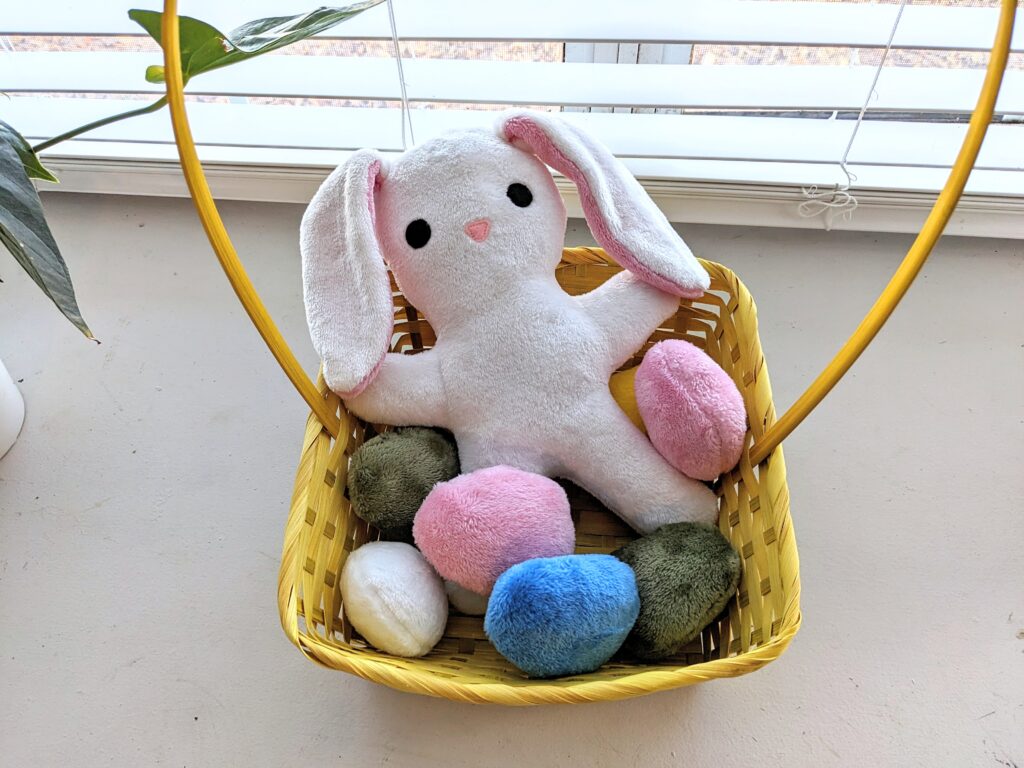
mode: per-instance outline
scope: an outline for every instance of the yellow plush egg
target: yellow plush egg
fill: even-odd
[[[626,370],[614,373],[609,382],[609,387],[615,401],[631,420],[635,426],[646,434],[646,429],[639,412],[636,400],[634,386],[638,365]]]

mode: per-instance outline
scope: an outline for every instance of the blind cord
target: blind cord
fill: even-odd
[[[398,73],[402,106],[401,111],[401,135],[403,152],[408,148],[406,137],[406,126],[408,120],[408,127],[409,141],[415,146],[415,139],[409,102],[404,74],[400,44],[393,7],[393,0],[386,0],[391,34],[394,50]]]
[[[848,221],[858,206],[857,198],[850,192],[850,188],[857,178],[849,169],[847,164],[849,155],[871,100],[876,94],[876,87],[886,60],[892,47],[895,35],[908,0],[901,0],[887,42],[875,71],[873,79],[839,163],[840,167],[846,178],[845,184],[837,184],[831,190],[821,190],[815,185],[801,189],[805,200],[798,205],[798,214],[804,218],[810,218],[820,215],[825,215],[825,229],[830,230],[835,216],[839,215]]]

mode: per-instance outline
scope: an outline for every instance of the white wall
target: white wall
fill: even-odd
[[[632,765],[961,766],[1024,764],[1024,475],[1021,471],[1024,376],[1024,259],[1020,242],[945,240],[890,326],[826,403],[787,443],[794,520],[802,560],[804,627],[785,656],[756,674],[627,702],[529,710],[478,708],[402,694],[311,665],[289,644],[278,626],[275,589],[281,536],[305,412],[230,293],[186,201],[49,195],[45,201],[100,347],[79,338],[12,263],[0,255],[0,355],[21,384],[29,408],[25,431],[0,468],[0,762],[11,765],[266,766],[313,764],[412,766]],[[759,303],[764,343],[779,404],[789,404],[861,316],[910,241],[906,236],[690,226],[685,232],[697,253],[730,264],[745,280]],[[297,206],[225,205],[227,222],[270,308],[312,369],[301,304],[296,242]]]

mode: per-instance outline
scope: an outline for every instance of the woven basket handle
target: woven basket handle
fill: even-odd
[[[1009,54],[1017,0],[1001,0],[999,20],[985,78],[964,141],[946,182],[922,228],[888,285],[836,356],[782,417],[770,426],[750,450],[751,464],[759,464],[792,432],[835,386],[881,329],[911,285],[946,226],[962,194],[991,121]],[[286,375],[331,435],[337,438],[341,424],[337,414],[301,367],[270,316],[245,271],[222,222],[197,155],[185,108],[181,67],[177,0],[165,0],[161,23],[167,96],[181,165],[193,201],[213,249],[241,303]],[[585,249],[574,249],[573,259],[603,261],[597,253],[587,254]]]

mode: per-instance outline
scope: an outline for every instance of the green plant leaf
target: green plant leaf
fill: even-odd
[[[0,240],[29,275],[65,316],[88,338],[94,337],[81,315],[68,270],[46,221],[39,197],[29,177],[19,152],[9,141],[4,140],[0,142]]]
[[[0,143],[5,143],[13,147],[29,177],[57,183],[59,179],[44,167],[38,157],[24,137],[8,124],[0,120]]]
[[[183,16],[179,18],[179,35],[183,76],[186,83],[198,69],[203,61],[209,61],[214,54],[202,54],[204,50],[214,51],[218,49],[225,55],[225,36],[213,26],[194,18]],[[128,12],[129,17],[141,26],[157,42],[162,45],[161,12],[133,9]],[[163,66],[152,65],[146,69],[146,79],[150,82],[163,82]]]
[[[164,67],[161,65],[151,65],[147,67],[145,74],[145,79],[151,83],[162,83],[165,81],[164,74]]]
[[[293,16],[263,18],[245,23],[227,34],[200,20],[185,16],[179,18],[183,80],[187,83],[191,77],[272,51],[318,34],[384,1],[382,0],[362,0],[344,7],[321,7],[307,13]],[[162,12],[132,8],[128,15],[162,46],[161,20]],[[163,67],[153,64],[145,70],[148,82],[164,82]]]
[[[342,7],[321,7],[305,14],[285,17],[273,17],[256,20],[242,25],[229,34],[229,40],[238,50],[251,54],[264,53],[293,43],[324,31],[378,4],[384,0],[364,0]]]

